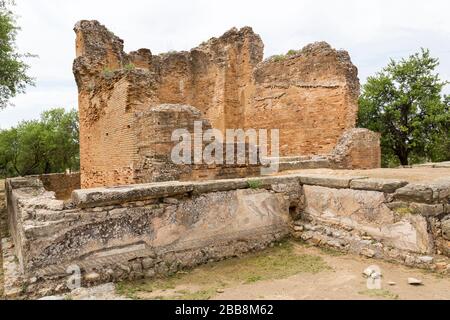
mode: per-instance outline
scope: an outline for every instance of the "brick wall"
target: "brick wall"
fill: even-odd
[[[336,168],[349,169],[364,169],[377,168],[381,167],[381,159],[380,134],[363,128],[355,128],[345,132],[334,149],[331,154],[331,158]]]
[[[166,130],[186,125],[183,119],[174,118],[175,123],[162,124],[148,123],[145,129],[138,115],[162,104],[180,104],[194,106],[213,127],[222,130],[235,128],[280,129],[280,156],[328,155],[335,148],[341,136],[355,126],[359,88],[356,68],[352,63],[347,52],[334,50],[326,43],[314,43],[288,56],[263,61],[263,44],[259,36],[248,27],[232,29],[219,38],[214,38],[189,51],[152,55],[149,49],[142,49],[126,54],[123,50],[123,41],[95,21],[81,21],[75,26],[77,54],[73,68],[79,91],[81,160],[81,183],[83,187],[125,184],[152,180],[154,167],[149,169],[146,157],[153,152],[162,153],[150,148],[161,148],[164,143],[158,140],[158,130]],[[370,167],[378,162],[365,163],[364,155],[371,152],[375,158],[377,150],[361,142],[353,147],[351,155],[356,157],[354,162],[356,166]],[[234,170],[226,170],[228,178]],[[225,172],[219,168],[214,168],[218,172]],[[215,176],[210,172],[205,177]]]
[[[38,175],[38,177],[42,182],[45,189],[49,191],[54,191],[56,199],[64,200],[69,199],[73,190],[80,189],[81,186],[80,181],[80,175],[79,171],[74,173],[62,173],[46,174]]]

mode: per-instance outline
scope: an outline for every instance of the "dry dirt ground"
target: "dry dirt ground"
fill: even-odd
[[[288,241],[260,253],[239,259],[233,259],[206,265],[184,274],[178,274],[166,280],[146,280],[120,283],[117,287],[117,293],[128,298],[137,299],[228,299],[234,300],[245,299],[446,299],[450,299],[450,277],[380,261],[362,258],[351,255],[343,255],[337,252],[315,248],[296,242]],[[370,265],[377,265],[382,271],[381,289],[371,290],[367,289],[367,280],[362,273]],[[412,286],[406,282],[410,276],[424,281],[422,286]],[[388,284],[395,281],[394,285]]]

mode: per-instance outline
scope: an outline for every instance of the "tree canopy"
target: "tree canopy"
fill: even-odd
[[[79,133],[78,116],[77,111],[73,109],[67,112],[62,108],[56,108],[42,113],[40,120],[24,121],[17,126],[10,129],[0,130],[0,176],[11,176],[61,172],[67,169],[74,170],[79,170]]]
[[[16,42],[16,36],[19,29],[16,23],[14,15],[8,6],[8,1],[0,1],[0,109],[1,109],[7,106],[11,98],[15,96],[19,93],[23,93],[27,85],[31,85],[34,83],[32,78],[27,75],[27,73],[29,66],[22,60],[26,55],[20,54],[17,50],[15,42]]]
[[[439,161],[450,160],[450,96],[442,94],[442,89],[449,83],[441,80],[439,76],[435,70],[439,63],[438,59],[431,57],[429,50],[423,49],[421,51],[399,61],[391,60],[385,68],[374,76],[368,78],[366,83],[362,88],[362,93],[359,100],[358,125],[381,133],[382,161],[384,166],[390,166],[399,164],[404,165],[426,161]]]

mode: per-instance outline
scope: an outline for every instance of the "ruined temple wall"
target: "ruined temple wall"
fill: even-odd
[[[88,99],[80,100],[80,157],[81,183],[83,187],[91,186],[128,184],[133,182],[133,162],[136,158],[137,150],[137,143],[134,125],[134,114],[125,110],[124,106],[127,104],[128,90],[128,83],[127,79],[121,79],[110,88],[101,90]]]
[[[164,103],[190,105],[200,110],[203,118],[209,121],[213,127],[222,130],[235,128],[280,129],[280,156],[298,156],[327,155],[335,148],[339,139],[345,131],[355,126],[359,88],[356,68],[351,62],[347,52],[334,50],[327,43],[315,43],[282,58],[263,61],[263,42],[248,26],[238,30],[234,28],[218,38],[213,38],[190,51],[174,52],[153,56],[149,49],[141,49],[126,54],[123,49],[123,41],[96,21],[81,21],[75,26],[77,55],[73,68],[79,91],[81,162],[81,175],[82,187],[125,184],[149,181],[141,175],[146,170],[140,146],[148,144],[141,132],[136,115]],[[359,155],[376,154],[368,150]]]
[[[222,72],[211,60],[212,58],[205,54],[200,52],[195,54],[188,52],[179,52],[160,55],[155,57],[155,65],[153,70],[157,72],[159,80],[156,90],[157,99],[159,103],[182,104],[188,104],[196,107],[213,123],[216,128],[224,128],[224,108],[223,101],[224,91],[223,89],[225,80]]]
[[[176,52],[154,56],[147,48],[126,54],[123,50],[123,41],[117,37],[96,21],[81,21],[75,26],[77,58],[74,63],[74,71],[79,89],[81,162],[81,184],[83,188],[107,185],[114,185],[147,182],[158,175],[153,168],[149,168],[147,158],[153,154],[163,155],[157,150],[149,151],[149,145],[158,146],[156,139],[165,133],[158,134],[154,131],[164,125],[144,129],[145,121],[137,116],[150,108],[166,103],[188,103],[197,107],[216,129],[243,127],[242,108],[236,111],[240,105],[238,99],[238,87],[248,83],[252,68],[262,59],[262,43],[259,36],[255,35],[250,28],[232,29],[220,38],[214,38],[189,52]],[[228,176],[235,171],[238,176],[245,174],[248,169],[238,173],[235,169],[223,170],[216,168],[206,175],[211,178],[220,175]],[[201,168],[194,173],[193,178],[205,176],[205,170]],[[232,108],[233,116],[227,120],[226,110]],[[178,128],[182,123],[166,126],[171,130]],[[154,172],[145,177],[143,172]],[[184,177],[192,176],[181,172]]]
[[[133,115],[126,110],[129,92],[128,93],[129,83],[125,77],[114,74],[114,70],[122,68],[124,64],[123,41],[116,37],[104,27],[93,21],[81,21],[75,26],[76,38],[76,57],[73,68],[79,92],[80,146],[80,159],[81,187],[87,187],[101,185],[124,184],[133,183],[133,158],[136,153],[136,141],[132,125]]]
[[[211,128],[209,122],[203,119],[201,113],[198,109],[185,105],[164,104],[153,107],[151,107],[146,111],[136,114],[136,128],[137,138],[139,142],[138,147],[138,155],[139,159],[136,165],[136,178],[138,182],[143,183],[157,181],[180,180],[181,176],[185,176],[190,177],[192,170],[191,166],[174,164],[171,160],[171,151],[178,142],[172,141],[172,132],[179,128],[185,128],[191,135],[191,154],[193,154],[194,140],[193,142],[194,122],[196,121],[200,122],[205,130]]]
[[[381,149],[380,142],[381,134],[362,128],[354,128],[345,132],[340,138],[336,146],[331,153],[329,157],[333,164],[333,168],[346,169],[362,169],[381,168]]]
[[[351,63],[350,58],[345,51],[336,51],[327,44],[323,42],[309,45],[299,51],[287,56],[272,58],[258,65],[254,73],[255,85],[251,104],[245,109],[246,127],[280,128],[280,152],[282,156],[329,154],[334,147],[344,131],[355,126],[357,111],[357,100],[359,92],[359,86],[356,67]]]
[[[195,130],[195,123],[204,130],[212,129],[210,122],[203,117],[202,112],[192,106],[177,104],[162,104],[136,114],[136,130],[138,143],[138,161],[135,165],[135,181],[139,183],[178,180],[182,181],[191,180],[205,180],[244,177],[259,175],[261,167],[259,163],[248,163],[250,147],[248,143],[244,145],[247,162],[242,164],[235,163],[231,164],[215,163],[206,163],[202,161],[202,154],[209,143],[205,141],[196,141]],[[173,141],[173,131],[183,128],[183,134],[189,134],[189,137],[183,137],[183,141],[187,141],[190,147],[180,152],[173,153],[182,157],[187,151],[191,154],[184,163],[173,163],[172,152],[179,141]],[[222,160],[226,159],[227,145],[218,139],[217,148],[213,153],[216,157],[222,152]],[[235,154],[239,144],[234,142],[233,147]],[[198,163],[195,156],[196,151],[200,158],[201,163]],[[256,146],[253,146],[257,152]],[[212,140],[216,140],[215,136]]]
[[[245,123],[245,107],[247,103],[244,92],[252,84],[253,70],[263,57],[263,44],[259,36],[254,33],[251,28],[246,27],[239,30],[233,28],[219,38],[213,38],[188,52],[179,52],[163,54],[154,57],[151,69],[158,75],[160,81],[157,90],[158,102],[163,103],[171,103],[188,104],[194,106],[203,112],[204,116],[210,121],[213,127],[222,130],[229,128],[243,128]]]

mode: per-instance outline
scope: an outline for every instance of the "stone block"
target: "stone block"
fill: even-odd
[[[41,180],[37,177],[16,177],[18,178],[13,178],[7,179],[7,184],[9,184],[12,189],[29,188],[41,188],[44,186]]]
[[[391,179],[375,179],[371,178],[369,179],[355,179],[350,182],[350,188],[354,189],[363,190],[379,191],[381,192],[392,193],[396,190],[408,184],[408,182],[406,181]]]
[[[184,182],[169,182],[153,184],[140,184],[125,186],[105,188],[82,189],[73,191],[72,196],[72,200],[77,206],[83,208],[110,205],[124,203],[134,201],[144,200],[184,194],[193,191],[193,187],[192,183]]]
[[[441,229],[442,227],[442,234],[445,240],[450,240],[450,219],[447,219],[443,221],[442,224]]]
[[[350,188],[350,182],[354,179],[360,179],[365,177],[352,177],[342,176],[320,175],[316,175],[310,174],[312,175],[301,175],[300,180],[301,184],[308,185],[313,185],[326,187],[333,188]]]
[[[374,191],[347,189],[336,189],[317,186],[303,185],[306,206],[304,210],[307,217],[321,225],[338,225],[350,227],[360,232],[370,235],[371,237],[400,250],[405,250],[422,253],[428,253],[432,247],[425,217],[418,215],[412,214],[408,211],[401,215],[400,219],[397,218],[397,213],[389,208],[386,202],[385,193]]]
[[[427,217],[438,216],[444,213],[444,205],[442,204],[432,204],[416,203],[412,202],[414,203],[409,203],[409,209],[410,207],[412,213],[417,214],[419,214]]]
[[[396,200],[416,202],[423,202],[428,203],[433,201],[433,189],[429,186],[421,184],[410,183],[410,184],[396,190],[394,196]]]

